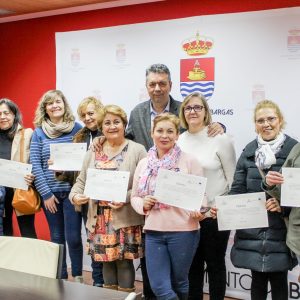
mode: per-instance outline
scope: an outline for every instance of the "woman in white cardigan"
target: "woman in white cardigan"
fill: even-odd
[[[204,96],[199,93],[192,93],[184,99],[180,109],[180,117],[182,126],[188,130],[179,136],[178,143],[179,147],[184,151],[195,156],[198,160],[203,168],[205,177],[207,177],[207,185],[206,189],[208,206],[206,216],[209,216],[209,209],[215,206],[214,196],[227,194],[230,188],[232,182],[236,164],[235,150],[229,137],[225,134],[209,137],[207,134],[208,126],[212,121],[210,110]],[[225,254],[230,231],[218,231],[217,220],[208,217],[201,221],[200,237],[200,242],[189,273],[189,299],[203,299],[204,262],[206,262],[209,282],[209,292],[211,300],[223,300],[225,295],[226,285],[226,277]]]

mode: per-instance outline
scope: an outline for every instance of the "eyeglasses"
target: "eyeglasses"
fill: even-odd
[[[4,116],[2,117],[7,117],[13,114],[9,111],[2,111],[4,112],[0,112],[0,117]]]
[[[193,112],[191,111],[194,110],[194,112],[201,112],[204,108],[204,106],[200,105],[197,105],[193,106],[188,106],[184,107],[184,112],[189,113]]]
[[[270,124],[274,123],[277,119],[277,117],[267,117],[269,118],[261,119],[256,120],[256,123],[260,125],[264,125],[266,121],[269,125]]]

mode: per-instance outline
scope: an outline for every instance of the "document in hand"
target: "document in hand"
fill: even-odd
[[[207,178],[184,173],[182,172],[177,172],[164,169],[160,169],[156,180],[156,184],[154,196],[162,203],[192,211],[196,210],[199,211],[202,205],[202,203],[205,193]]]
[[[251,193],[232,195],[223,196],[219,196],[215,197],[217,212],[218,228],[220,231],[225,230],[231,230],[242,229],[268,227],[268,220],[267,211],[265,205],[266,201],[265,192],[260,193]]]
[[[30,164],[23,163],[10,160],[0,159],[0,185],[7,187],[16,188],[24,190],[28,190],[28,186],[24,178],[24,176],[30,174],[32,169],[32,165]]]
[[[81,171],[82,165],[86,153],[87,143],[58,143],[56,144],[50,144],[50,156],[53,161],[53,165],[49,165],[49,169],[53,170],[62,171]]]
[[[85,187],[84,194],[92,199],[97,200],[120,202],[126,202],[127,198],[127,194],[129,178],[129,172],[125,171],[102,170],[89,168],[87,171],[87,175]]]
[[[282,168],[282,174],[284,177],[284,183],[282,184],[281,191],[281,205],[284,206],[296,207],[300,207],[300,168]]]

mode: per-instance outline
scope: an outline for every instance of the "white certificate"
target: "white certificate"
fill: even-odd
[[[218,211],[217,215],[218,225],[218,230],[231,230],[242,229],[255,228],[268,227],[268,218],[267,211],[265,206],[266,200],[264,191],[259,193],[252,193],[232,195],[223,196],[219,196],[215,197],[216,205]]]
[[[300,207],[300,168],[282,168],[282,174],[284,177],[284,182],[281,187],[281,205],[284,206],[296,207]]]
[[[84,194],[92,199],[97,200],[109,201],[120,202],[126,202],[128,186],[130,172],[124,171],[102,170],[89,168],[87,171],[87,177],[85,187]]]
[[[0,185],[7,187],[16,188],[18,188],[24,190],[28,190],[28,186],[24,178],[25,175],[31,174],[32,166],[31,164],[28,164],[14,161],[10,160],[0,159]]]
[[[173,206],[185,209],[194,211],[195,210],[199,211],[201,207],[205,192],[207,178],[202,177],[185,173],[172,171],[164,169],[160,169],[156,180],[156,184],[154,196],[158,199],[159,202]]]
[[[64,171],[80,171],[82,166],[83,161],[86,153],[87,145],[86,143],[58,143],[56,144],[50,144],[50,156],[53,161],[53,165],[49,165],[49,169],[53,170]]]

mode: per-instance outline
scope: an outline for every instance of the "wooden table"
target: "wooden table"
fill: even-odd
[[[0,268],[0,299],[3,300],[80,300],[88,299],[86,300],[124,300],[128,295],[128,293],[111,290],[78,283],[55,279],[23,273]]]

